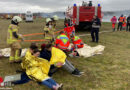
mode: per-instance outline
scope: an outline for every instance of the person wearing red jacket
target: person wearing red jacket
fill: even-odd
[[[115,26],[117,22],[117,20],[116,16],[113,16],[111,19],[113,31],[115,31]]]
[[[75,25],[76,25],[76,19],[74,17],[72,20],[72,24]]]
[[[74,29],[70,26],[67,24],[66,23],[66,27],[64,29],[65,33],[67,33],[67,38],[68,36],[69,40],[72,35],[72,33]]]
[[[124,18],[123,25],[122,26],[123,30],[125,30],[127,25],[127,20],[125,15]]]
[[[73,52],[68,55],[71,57],[79,57],[80,56],[76,49],[83,48],[84,47],[84,43],[83,42],[78,36],[74,36],[74,34],[71,38],[71,40],[73,44],[71,47],[71,51]]]
[[[124,19],[123,15],[121,15],[118,20],[119,21],[117,30],[120,31],[118,30],[122,31],[122,27],[124,20]]]
[[[56,38],[56,42],[55,43],[57,48],[58,48],[64,51],[65,53],[67,51],[70,44],[69,39],[64,32],[63,30],[61,33],[60,31],[60,35]]]
[[[83,48],[84,46],[84,44],[82,40],[77,36],[72,36],[72,42],[74,46],[74,49]]]

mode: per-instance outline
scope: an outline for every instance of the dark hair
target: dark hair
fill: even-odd
[[[30,48],[31,49],[33,50],[38,49],[38,45],[37,47],[36,43],[31,43]]]
[[[52,44],[48,44],[44,47],[47,49],[51,48],[53,45]]]
[[[33,51],[33,55],[34,54],[38,52],[40,52],[40,50],[36,49]]]
[[[19,26],[17,25],[20,23],[15,23],[12,19],[11,24]]]

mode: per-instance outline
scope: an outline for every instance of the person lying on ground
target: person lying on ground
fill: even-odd
[[[43,47],[40,54],[41,59],[42,58],[46,59],[50,62],[52,69],[51,67],[50,72],[51,76],[55,71],[54,72],[54,68],[61,68],[62,67],[70,73],[74,75],[79,77],[80,76],[82,75],[82,72],[81,72],[72,65],[67,59],[67,57],[65,53],[61,50],[52,46],[52,44],[47,44],[44,49]]]
[[[72,44],[71,49],[72,53],[68,55],[71,57],[79,57],[79,55],[77,51],[75,50],[78,49],[85,47],[84,46],[84,44],[82,40],[77,36],[72,35],[71,37],[71,41],[73,45]]]

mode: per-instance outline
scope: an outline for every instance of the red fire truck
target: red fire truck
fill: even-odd
[[[96,5],[98,6],[93,6],[91,0],[88,5],[86,2],[83,2],[82,6],[77,6],[75,3],[74,6],[70,7],[69,6],[66,12],[66,18],[67,20],[75,22],[75,26],[77,30],[78,29],[80,28],[80,31],[82,29],[86,29],[90,28],[91,24],[92,21],[94,16],[96,15],[97,16],[101,19],[102,19],[102,13],[100,4]]]

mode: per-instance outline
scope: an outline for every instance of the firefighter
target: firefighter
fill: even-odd
[[[111,20],[112,24],[112,28],[114,32],[115,30],[115,26],[117,22],[117,20],[116,16],[113,16]]]
[[[65,53],[67,51],[70,44],[69,39],[65,34],[63,30],[61,33],[60,31],[60,34],[57,38],[55,43],[57,48],[58,48],[64,51]]]
[[[48,42],[49,43],[55,42],[54,41],[54,28],[52,26],[52,20],[49,18],[47,18],[46,21],[46,26],[44,28],[44,37]]]
[[[129,30],[130,32],[130,14],[127,18],[127,26],[126,31],[128,31]]]
[[[122,31],[122,27],[124,19],[123,15],[121,15],[118,20],[119,21],[117,30],[121,29],[119,30]]]
[[[124,16],[123,25],[122,26],[123,30],[126,30],[127,20],[126,21],[126,16]]]
[[[82,40],[77,36],[72,36],[72,42],[74,46],[73,45],[74,49],[83,48],[84,46],[84,44]]]
[[[96,16],[94,16],[92,23],[92,28],[91,32],[92,42],[95,42],[95,38],[97,43],[98,43],[99,39],[99,30],[101,26],[101,22],[99,18]]]
[[[9,46],[11,50],[10,57],[9,56],[9,61],[10,63],[17,62],[21,61],[21,57],[20,59],[22,49],[20,48],[22,48],[19,41],[17,40],[21,40],[19,39],[24,40],[22,36],[23,35],[18,34],[19,28],[19,24],[22,20],[22,18],[18,16],[14,16],[12,20],[10,25],[9,25],[7,37],[7,43]]]
[[[56,30],[56,23],[59,19],[60,18],[56,15],[54,15],[52,19],[51,17],[52,21],[52,25],[54,30]]]

